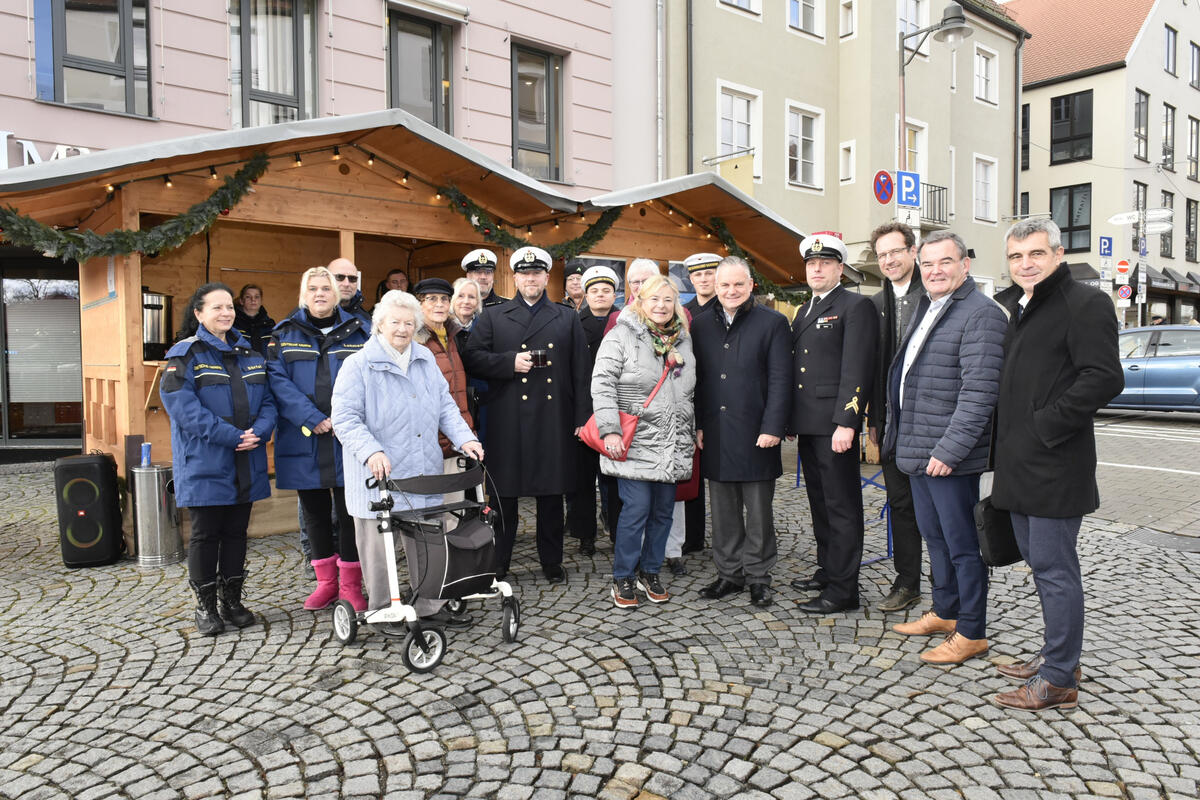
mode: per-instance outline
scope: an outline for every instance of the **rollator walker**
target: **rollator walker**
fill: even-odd
[[[460,456],[461,472],[381,481],[369,477],[366,488],[381,490],[381,498],[369,505],[376,514],[379,535],[384,536],[385,557],[389,566],[388,583],[391,601],[387,607],[358,613],[347,600],[339,600],[332,609],[333,634],[345,646],[355,642],[359,624],[379,625],[381,634],[404,637],[402,660],[411,671],[421,673],[432,671],[444,658],[448,642],[441,624],[419,618],[414,605],[418,599],[448,600],[447,609],[454,616],[464,614],[467,601],[501,598],[501,634],[504,642],[516,642],[520,624],[520,607],[509,583],[495,580],[493,510],[475,498],[423,508],[395,509],[392,492],[416,495],[442,495],[453,492],[473,493],[483,482],[486,473],[480,462]],[[407,563],[413,589],[400,592],[394,531],[407,538],[408,552],[416,555]]]

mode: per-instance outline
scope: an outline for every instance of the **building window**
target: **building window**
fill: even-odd
[[[1188,178],[1195,180],[1200,180],[1200,120],[1194,117],[1189,117],[1188,148],[1187,158],[1188,160]]]
[[[989,157],[976,155],[974,162],[974,216],[978,221],[995,222],[997,218],[997,161]]]
[[[1133,184],[1134,188],[1134,210],[1142,214],[1146,211],[1148,200],[1148,188],[1147,184],[1135,181]],[[1141,243],[1138,235],[1141,233],[1140,226],[1134,225],[1132,232],[1131,248],[1134,253],[1140,253]]]
[[[1175,107],[1165,103],[1163,107],[1162,128],[1162,167],[1170,171],[1174,171],[1175,115]]]
[[[927,0],[897,0],[898,30],[906,34],[910,34],[922,28],[927,26],[928,5]],[[906,43],[906,47],[911,49],[916,43],[915,39],[910,43]]]
[[[839,7],[839,37],[844,38],[855,35],[856,30],[856,5],[855,0],[841,0]]]
[[[1197,241],[1198,219],[1200,215],[1200,202],[1188,198],[1186,202],[1185,235],[1185,256],[1186,260],[1193,263],[1197,262]]]
[[[761,93],[750,87],[718,81],[718,133],[716,145],[720,156],[753,154],[753,178],[760,181],[762,174],[762,163],[761,159],[763,126],[762,122]]]
[[[997,104],[997,69],[998,59],[996,53],[976,44],[974,60],[974,90],[976,99],[991,104]]]
[[[1194,88],[1200,89],[1200,45],[1194,42],[1190,42],[1190,85]]]
[[[1160,234],[1160,257],[1173,258],[1173,226],[1172,228]],[[1174,194],[1166,191],[1162,191],[1161,196],[1161,207],[1171,209],[1174,207]]]
[[[1019,216],[1025,218],[1029,216],[1029,192],[1021,192],[1019,196]]]
[[[1141,90],[1136,90],[1135,95],[1134,124],[1135,148],[1135,157],[1144,160],[1148,160],[1148,117],[1149,95]]]
[[[1066,252],[1082,252],[1090,250],[1091,188],[1091,184],[1082,184],[1066,187],[1050,189],[1050,206],[1052,219],[1059,227],[1062,232],[1062,243]]]
[[[149,66],[148,0],[109,0],[105,2],[87,2],[83,0],[43,0],[35,4],[34,18],[37,62],[37,95],[39,99],[86,108],[147,116],[151,113]]]
[[[389,90],[391,107],[401,108],[428,123],[448,132],[451,128],[451,45],[452,29],[448,26],[420,18],[390,12],[388,20],[389,30]]]
[[[1051,98],[1051,148],[1050,161],[1051,165],[1077,160],[1090,159],[1092,155],[1092,90]]]
[[[788,179],[791,184],[803,186],[807,188],[821,188],[821,167],[823,159],[822,124],[822,117],[818,109],[788,107]]]
[[[822,0],[788,0],[788,23],[791,28],[797,29],[816,36],[822,36],[821,23],[824,9]]]
[[[561,180],[561,120],[562,58],[557,55],[514,46],[512,57],[512,77],[513,163],[516,169],[535,178],[547,180]]]
[[[1177,75],[1177,31],[1170,26],[1165,26],[1164,47],[1164,70],[1173,75]]]
[[[310,118],[316,115],[317,93],[315,51],[314,0],[229,0],[229,20],[231,33],[232,93],[231,111],[233,127],[250,127]]]
[[[735,7],[753,13],[760,13],[759,0],[719,0],[722,4]]]
[[[846,184],[853,182],[855,174],[855,159],[856,141],[841,143],[839,147],[839,182]]]
[[[923,175],[927,175],[927,164],[926,129],[924,125],[917,123],[910,119],[905,129],[906,170]]]

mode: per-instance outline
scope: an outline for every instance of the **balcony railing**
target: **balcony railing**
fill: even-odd
[[[922,222],[940,225],[948,225],[949,199],[948,188],[924,182],[922,182],[922,201],[920,215]]]

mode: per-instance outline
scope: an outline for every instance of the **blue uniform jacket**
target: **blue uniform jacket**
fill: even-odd
[[[313,428],[331,415],[332,390],[339,370],[347,357],[361,350],[369,335],[360,317],[339,307],[336,311],[338,320],[334,328],[325,334],[311,324],[304,309],[299,308],[275,327],[268,346],[267,365],[271,388],[278,404],[279,426],[275,449],[276,486],[281,489],[309,489],[343,487],[342,453],[333,433],[313,434]]]
[[[160,395],[171,422],[176,504],[184,507],[230,505],[264,499],[270,495],[265,444],[275,428],[276,408],[268,383],[264,357],[250,348],[249,341],[232,329],[227,336],[228,342],[221,341],[201,326],[196,334],[175,344],[166,354],[168,363],[161,382]],[[251,451],[236,452],[243,431],[251,428],[263,443]]]

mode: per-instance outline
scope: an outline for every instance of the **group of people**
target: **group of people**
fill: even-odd
[[[389,604],[385,557],[369,505],[380,493],[368,481],[453,471],[458,453],[487,462],[489,502],[497,509],[495,573],[509,577],[521,497],[534,498],[537,554],[546,581],[563,584],[565,531],[594,555],[598,482],[602,517],[613,539],[612,602],[622,609],[669,600],[661,570],[683,571],[681,556],[705,548],[705,500],[712,507],[711,544],[717,578],[699,592],[714,601],[748,590],[755,607],[773,603],[772,571],[778,557],[772,506],[784,437],[796,439],[817,549],[815,572],[793,582],[803,613],[828,614],[857,609],[864,529],[858,436],[864,425],[881,449],[895,548],[896,579],[878,609],[900,612],[920,601],[922,540],[929,554],[932,608],[894,629],[903,635],[946,635],[922,660],[953,665],[986,651],[987,571],[980,556],[973,517],[981,473],[994,467],[993,504],[1011,514],[1020,550],[1032,568],[1046,622],[1046,644],[1026,663],[1000,669],[1023,687],[995,698],[1002,705],[1036,709],[1074,704],[1083,622],[1082,583],[1074,544],[1083,516],[1098,507],[1092,415],[1122,389],[1114,312],[1109,298],[1070,279],[1058,229],[1046,219],[1014,224],[1004,238],[1012,286],[992,300],[975,287],[965,242],[951,231],[936,232],[917,244],[913,231],[899,222],[879,227],[870,240],[886,282],[870,299],[841,286],[848,250],[835,235],[812,234],[799,246],[811,295],[792,320],[755,300],[753,271],[742,258],[697,252],[683,262],[697,296],[682,306],[679,285],[653,261],[637,258],[626,271],[624,307],[615,305],[622,281],[610,267],[569,265],[565,300],[551,303],[546,291],[554,259],[541,247],[521,247],[509,258],[517,297],[494,294],[495,253],[481,248],[464,256],[460,280],[423,279],[408,291],[387,281],[370,317],[363,308],[357,269],[344,258],[303,273],[297,309],[272,328],[262,349],[238,321],[264,317],[261,292],[241,291],[238,309],[227,286],[208,283],[196,291],[161,386],[171,420],[179,503],[193,512],[188,574],[197,598],[196,623],[203,634],[254,623],[241,600],[250,503],[269,494],[263,445],[275,433],[276,486],[297,490],[317,585],[304,607],[319,610],[341,597],[360,611]],[[435,602],[424,602],[417,613],[460,624]],[[398,506],[418,508],[441,499],[401,495]],[[593,425],[595,451],[582,442]]]

